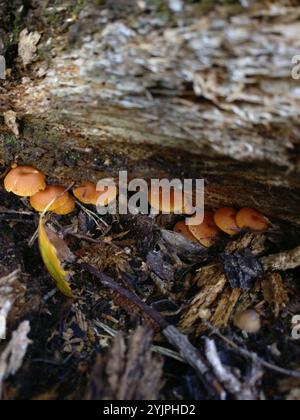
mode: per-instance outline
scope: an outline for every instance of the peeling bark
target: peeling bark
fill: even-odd
[[[115,338],[113,346],[109,355],[103,356],[98,356],[91,379],[86,397],[87,400],[105,399],[110,400],[156,400],[163,385],[162,376],[162,370],[163,364],[161,359],[152,355],[151,351],[152,333],[142,327],[138,327],[130,336],[127,343],[120,332]]]
[[[278,0],[276,8],[259,4],[249,9],[214,8],[211,13],[205,14],[201,8],[185,4],[183,10],[176,13],[166,7],[155,11],[139,2],[129,0],[121,11],[109,2],[104,6],[94,6],[91,2],[82,9],[66,33],[56,32],[50,37],[46,29],[38,50],[47,51],[47,58],[41,56],[22,83],[5,83],[8,89],[0,105],[3,112],[11,109],[16,112],[23,128],[21,138],[17,142],[2,129],[2,158],[7,163],[15,159],[40,165],[48,175],[62,180],[97,179],[102,176],[117,175],[118,170],[127,169],[131,177],[140,176],[146,178],[168,176],[203,177],[207,180],[206,203],[208,207],[227,205],[257,207],[277,223],[287,222],[300,227],[299,204],[300,179],[298,174],[299,126],[299,82],[291,77],[292,57],[299,53],[300,8],[284,6]],[[62,10],[45,8],[41,12],[66,17],[69,13],[62,5]]]

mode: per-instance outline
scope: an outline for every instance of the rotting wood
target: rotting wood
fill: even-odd
[[[268,273],[262,281],[262,289],[264,294],[264,298],[268,303],[274,307],[274,315],[278,318],[283,308],[287,306],[289,302],[289,297],[288,292],[284,284],[282,276],[276,272]]]
[[[19,141],[14,140],[8,131],[0,131],[0,158],[9,163],[17,157],[20,162],[39,163],[46,173],[57,179],[66,182],[85,179],[97,180],[108,175],[116,176],[119,169],[128,169],[130,177],[154,178],[168,176],[204,177],[207,181],[206,202],[209,207],[224,205],[255,207],[277,222],[288,222],[300,228],[299,206],[300,179],[296,176],[299,144],[299,113],[298,82],[291,77],[291,58],[299,53],[298,40],[300,8],[281,5],[272,10],[262,2],[251,9],[238,8],[233,10],[215,7],[211,13],[205,15],[192,4],[175,14],[165,6],[162,15],[153,21],[148,17],[156,16],[152,8],[141,6],[142,2],[130,2],[131,19],[124,19],[124,13],[87,2],[73,26],[69,26],[69,34],[58,34],[46,27],[38,49],[48,51],[47,58],[39,56],[21,85],[8,79],[4,84],[0,105],[0,112],[15,111],[23,129]],[[61,12],[52,10],[58,21],[67,13],[62,4]],[[34,33],[34,21],[30,29]],[[42,9],[41,14],[50,12]]]
[[[85,134],[92,137],[111,136],[115,140],[121,138],[139,142],[142,136],[146,142],[185,149],[203,153],[206,149],[241,160],[249,158],[265,159],[280,164],[286,164],[290,161],[289,154],[299,130],[298,124],[288,125],[299,117],[297,82],[291,78],[291,58],[299,53],[298,42],[300,7],[279,7],[270,14],[270,10],[263,5],[256,10],[242,12],[230,18],[222,9],[215,9],[207,16],[190,15],[185,11],[175,17],[176,21],[184,17],[183,24],[175,28],[171,13],[166,10],[161,22],[164,26],[149,25],[145,31],[143,10],[137,5],[135,11],[136,17],[133,21],[113,19],[100,8],[94,8],[91,4],[86,11],[93,12],[93,28],[98,26],[104,29],[93,32],[83,23],[77,35],[82,40],[65,51],[61,50],[64,40],[57,45],[52,39],[52,51],[56,53],[45,78],[27,83],[15,102],[17,108],[35,116],[49,112],[48,120],[72,122]],[[202,104],[196,100],[203,97],[208,101]],[[283,126],[287,134],[282,143]],[[43,63],[38,63],[35,69],[36,73]],[[270,59],[270,52],[275,58]]]
[[[30,331],[30,325],[29,321],[23,321],[13,333],[11,339],[0,356],[0,399],[2,398],[2,394],[3,390],[4,382],[10,375],[15,375],[22,365],[27,349],[31,342],[28,338]]]
[[[281,243],[280,239],[287,234],[291,247],[297,245],[300,225],[299,207],[300,203],[299,156],[299,113],[298,82],[290,77],[291,56],[298,52],[299,7],[277,6],[270,8],[262,2],[253,9],[241,9],[231,12],[215,7],[213,13],[203,15],[191,6],[185,7],[175,16],[166,11],[154,21],[152,11],[137,10],[135,0],[125,1],[131,4],[130,19],[123,10],[123,1],[117,12],[110,7],[114,2],[108,1],[107,6],[95,8],[92,2],[87,2],[69,29],[69,34],[44,27],[44,23],[26,18],[27,8],[22,9],[22,25],[34,34],[37,27],[43,27],[39,51],[44,51],[28,69],[23,68],[22,57],[12,56],[16,50],[19,28],[14,28],[14,44],[10,45],[8,78],[0,87],[0,148],[1,172],[14,160],[39,166],[50,177],[48,181],[65,183],[118,175],[119,170],[127,169],[130,178],[189,177],[206,179],[206,206],[212,208],[228,205],[240,208],[244,206],[255,207],[269,217],[273,225],[267,235],[256,236],[257,240],[274,237],[274,244]],[[176,342],[185,358],[204,378],[207,366],[184,336],[172,328]],[[226,278],[217,285],[221,289],[206,290],[203,302],[221,297],[220,306],[231,293],[225,288]],[[279,254],[272,259],[284,270],[298,265],[298,252],[285,254],[284,264]],[[127,296],[116,301],[129,312],[143,314],[144,306],[130,301]],[[13,112],[15,124],[3,126],[6,111]],[[140,248],[152,245],[151,234],[141,239]],[[205,320],[210,310],[206,307],[195,314]],[[20,0],[5,4],[0,12],[9,10],[12,3],[20,5]],[[232,291],[230,305],[234,306],[238,291]],[[8,35],[6,25],[0,28],[0,37]],[[265,245],[258,243],[256,255],[261,255]],[[223,397],[222,390],[218,385],[213,393]],[[263,263],[272,270],[271,258]],[[136,236],[141,236],[133,218]],[[216,384],[210,375],[205,382]],[[37,17],[42,9],[37,5],[35,10]],[[0,55],[8,52],[3,50],[0,38]],[[64,21],[68,19],[68,11],[64,10]],[[64,348],[75,349],[68,342]]]
[[[118,333],[115,337],[111,349],[107,355],[98,355],[89,383],[86,398],[88,400],[156,400],[163,383],[162,377],[163,373],[163,362],[161,358],[153,355],[151,349],[153,334],[149,329],[140,326],[130,334],[127,341],[122,333]]]
[[[141,316],[148,318],[153,321],[152,328],[156,324],[170,343],[176,347],[180,354],[189,365],[193,367],[205,386],[210,395],[224,400],[225,396],[224,391],[206,364],[200,352],[192,345],[187,336],[181,333],[175,326],[171,325],[155,310],[143,302],[140,298],[130,291],[125,289],[108,276],[89,265],[84,263],[82,267],[96,278],[99,279],[102,284],[114,293],[113,298],[117,296],[117,303],[123,306],[123,308],[131,313],[134,309],[138,308],[141,312]],[[122,302],[122,298],[125,298],[126,303]]]
[[[273,255],[267,256],[261,259],[263,266],[266,271],[270,270],[271,271],[285,271],[294,269],[300,266],[300,247],[295,248],[289,251]]]

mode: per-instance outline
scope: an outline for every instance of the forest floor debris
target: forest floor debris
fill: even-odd
[[[300,313],[299,286],[300,251],[299,244],[299,182],[293,172],[299,153],[299,113],[297,88],[290,76],[290,55],[297,53],[300,8],[286,5],[274,8],[263,5],[251,12],[240,5],[238,15],[216,10],[213,1],[208,13],[199,18],[180,9],[182,1],[175,2],[177,15],[171,16],[170,11],[145,4],[137,8],[134,1],[126,1],[121,7],[112,2],[87,15],[83,6],[69,14],[66,6],[55,9],[55,22],[48,24],[47,15],[39,16],[38,6],[33,21],[20,10],[16,16],[28,29],[18,28],[9,43],[7,20],[1,22],[0,54],[4,53],[4,35],[9,79],[0,86],[0,115],[1,173],[14,161],[42,162],[53,182],[74,182],[74,176],[115,176],[120,169],[128,168],[143,176],[203,176],[208,178],[207,201],[210,210],[220,205],[240,207],[251,204],[272,217],[272,226],[265,234],[244,231],[232,238],[222,237],[210,251],[172,231],[179,217],[149,217],[145,215],[120,215],[100,217],[93,208],[76,203],[76,211],[69,217],[50,216],[49,222],[59,237],[67,244],[75,258],[66,264],[72,273],[73,299],[66,299],[55,289],[40,256],[35,234],[39,221],[37,215],[28,210],[28,205],[0,190],[0,311],[6,325],[0,324],[0,333],[6,331],[7,340],[0,342],[0,394],[6,399],[68,400],[109,398],[178,400],[227,399],[296,399],[300,394],[300,343],[292,337],[293,316]],[[234,326],[235,315],[249,309],[256,312],[262,326],[256,334],[247,334]],[[150,141],[150,146],[138,151],[132,146],[139,132]],[[200,147],[201,159],[183,151],[187,144]],[[276,60],[270,60],[270,49],[276,50],[280,39],[282,48]],[[120,153],[113,140],[128,136],[133,143],[119,143]],[[0,0],[1,8],[12,15],[11,3]],[[80,133],[70,123],[75,121],[82,124]],[[182,152],[178,153],[170,139],[175,139]],[[250,60],[243,61],[246,46]],[[156,145],[167,144],[164,153]],[[45,31],[35,32],[34,23]],[[114,63],[122,61],[117,73]],[[58,36],[52,37],[58,26]]]
[[[11,375],[15,375],[22,365],[23,364],[23,360],[26,354],[30,341],[28,338],[30,331],[30,325],[28,321],[25,321],[21,324],[20,324],[17,330],[13,332],[11,340],[0,355],[0,398],[2,397],[3,387],[3,381]]]
[[[264,390],[261,383],[261,376],[268,377],[268,371],[297,378],[299,374],[295,369],[296,361],[285,365],[282,356],[274,356],[262,349],[284,341],[286,347],[294,348],[290,338],[282,335],[288,333],[289,327],[282,316],[287,313],[290,299],[294,294],[296,285],[291,279],[285,280],[285,271],[279,272],[258,273],[255,283],[247,290],[231,287],[222,263],[222,259],[216,250],[205,251],[201,246],[197,251],[192,242],[180,242],[180,253],[176,254],[178,240],[170,239],[171,232],[149,221],[145,223],[144,216],[136,216],[137,231],[128,228],[128,224],[110,226],[110,232],[103,235],[106,225],[100,225],[79,207],[77,214],[64,220],[59,216],[52,217],[52,223],[64,238],[78,261],[70,262],[74,273],[72,284],[76,296],[75,300],[66,301],[57,293],[53,293],[51,283],[38,255],[36,245],[28,251],[28,240],[26,232],[32,232],[36,229],[34,223],[27,226],[22,233],[21,248],[38,262],[38,283],[26,290],[20,287],[22,306],[31,317],[27,304],[30,295],[37,286],[47,298],[38,304],[48,324],[45,338],[31,334],[33,344],[26,366],[21,369],[26,378],[28,366],[43,365],[43,372],[50,366],[58,371],[64,366],[74,373],[75,364],[82,363],[82,375],[88,368],[96,372],[93,381],[95,387],[84,382],[88,398],[99,398],[103,388],[96,388],[97,378],[105,383],[109,376],[103,365],[109,363],[106,354],[107,349],[111,348],[113,336],[124,335],[116,340],[121,344],[129,325],[137,327],[142,321],[154,331],[146,354],[153,352],[168,361],[167,365],[181,365],[180,370],[200,379],[198,391],[218,399],[233,398],[244,399],[259,398]],[[232,372],[236,361],[224,366],[210,340],[203,344],[203,338],[207,340],[210,333],[222,340],[229,350],[244,357],[244,364],[250,363],[249,367],[252,372],[253,386],[246,388],[247,378]],[[228,252],[241,252],[244,247],[252,249],[252,257],[262,261],[261,255],[268,254],[270,245],[267,235],[245,233],[238,239],[229,240],[225,247]],[[264,328],[256,335],[247,338],[236,331],[233,322],[234,314],[251,306],[260,312],[264,320]],[[32,217],[33,213],[11,206],[0,211],[9,218],[1,222],[3,226],[23,225],[23,217]],[[164,384],[169,375],[167,368],[160,365],[160,374],[153,379],[153,389],[145,391],[145,395],[162,395],[166,390]],[[156,244],[159,244],[160,259],[169,260],[173,271],[167,277],[153,266],[153,260],[146,257],[157,251]],[[28,278],[30,270],[24,253],[26,272],[19,268],[14,275],[7,274],[10,279]],[[45,388],[35,391],[31,398],[45,398],[55,384],[51,380],[52,385],[45,383]],[[152,244],[148,243],[148,250],[144,256],[140,253],[141,239],[145,234],[152,238]],[[158,288],[153,282],[151,275],[154,269],[161,283],[168,287]],[[274,333],[264,342],[264,334],[272,324],[276,325]],[[100,283],[94,282],[84,273],[86,269],[99,279]],[[64,385],[55,389],[55,393],[68,392]],[[10,330],[12,320],[20,317],[16,311],[12,317],[8,317]],[[9,394],[9,378],[5,382],[5,395]],[[118,395],[121,389],[113,388],[110,395]],[[17,214],[22,217],[12,222],[9,217]],[[33,317],[32,331],[39,331]],[[43,351],[40,345],[45,339],[47,344]],[[110,224],[109,217],[105,217],[105,224]],[[187,393],[182,384],[180,392]],[[115,280],[103,271],[115,276]],[[167,314],[165,320],[161,313]],[[143,393],[134,396],[143,397]],[[142,373],[137,382],[143,377]]]

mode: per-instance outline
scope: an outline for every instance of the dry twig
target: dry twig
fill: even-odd
[[[259,364],[270,370],[274,371],[280,374],[297,378],[300,378],[300,372],[285,369],[277,366],[266,361],[259,357],[256,353],[252,352],[240,347],[235,343],[231,340],[225,336],[209,322],[205,320],[202,320],[212,332],[214,334],[220,338],[236,351],[243,356],[247,358],[252,360],[254,363]]]
[[[205,339],[206,351],[206,356],[212,367],[215,374],[228,392],[236,397],[237,400],[255,400],[256,398],[249,385],[250,384],[243,383],[225,367],[223,365],[220,359],[214,340]]]
[[[300,246],[290,251],[268,256],[261,259],[261,262],[266,272],[267,271],[285,271],[289,270],[294,269],[300,266]]]
[[[122,307],[131,313],[133,310],[141,312],[144,316],[152,321],[152,326],[159,328],[170,343],[176,347],[181,355],[191,367],[193,367],[211,395],[224,400],[226,394],[215,376],[210,370],[200,353],[190,342],[186,336],[178,331],[176,327],[169,325],[165,319],[156,311],[145,303],[131,291],[125,289],[108,276],[95,268],[87,264],[82,264],[83,268],[95,277],[99,279],[103,285],[114,292],[113,296]]]

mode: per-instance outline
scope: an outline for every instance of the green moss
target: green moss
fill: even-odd
[[[20,145],[19,141],[15,136],[11,135],[8,135],[4,137],[3,146],[3,158],[6,164],[8,164],[14,161],[15,157],[20,151]]]
[[[170,24],[174,19],[174,23],[176,22],[175,15],[170,9],[167,1],[157,0],[146,0],[146,3],[149,9],[150,9],[154,12],[156,17],[160,19],[162,24],[165,23],[169,22]]]
[[[73,15],[77,16],[83,9],[86,5],[87,4],[87,0],[78,0],[74,3],[76,4],[71,8],[72,12]]]
[[[46,63],[47,63],[48,67],[50,64],[52,59],[51,48],[47,47],[46,48],[43,44],[41,47],[38,47],[37,52],[37,54],[40,60]]]
[[[22,136],[28,145],[33,143],[42,144],[47,144],[60,145],[61,137],[59,132],[53,130],[49,130],[49,129],[43,120],[39,120],[34,118],[32,119],[23,119],[23,127]]]
[[[63,8],[61,8],[62,4],[62,0],[55,0],[51,8],[47,8],[41,9],[41,17],[43,21],[46,26],[49,33],[56,33],[63,32],[67,29],[65,23],[68,18],[77,19],[81,11],[89,4],[89,0],[71,0],[63,2]]]
[[[16,137],[12,135],[10,135],[5,138],[4,143],[6,147],[15,147],[15,149],[18,145],[18,141]]]
[[[168,3],[166,1],[158,0],[146,0],[147,7],[154,8],[158,11],[169,11]]]
[[[192,13],[194,17],[194,13],[200,14],[207,13],[213,11],[216,7],[221,6],[227,7],[226,11],[230,14],[234,14],[239,13],[243,10],[244,10],[239,0],[186,0],[187,3],[191,5],[193,10],[192,9]]]

